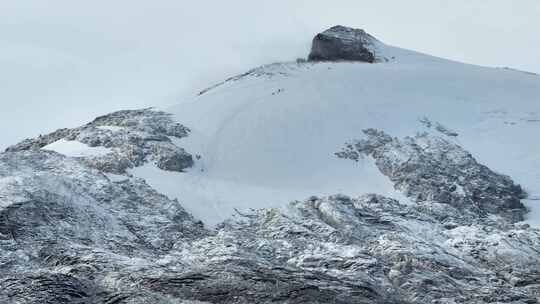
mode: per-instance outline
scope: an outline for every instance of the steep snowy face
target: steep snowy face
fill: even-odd
[[[326,194],[343,193],[354,196],[369,192],[381,193],[404,201],[385,176],[381,174],[370,158],[364,158],[355,164],[336,158],[334,153],[340,150],[344,143],[356,138],[364,129],[375,128],[398,137],[413,136],[419,131],[440,135],[470,151],[479,162],[498,172],[510,175],[533,199],[540,197],[540,144],[533,139],[540,131],[540,77],[516,71],[475,66],[445,60],[381,44],[378,53],[390,60],[371,64],[356,62],[280,63],[260,67],[206,90],[194,99],[165,110],[174,113],[176,120],[193,129],[190,136],[179,140],[178,144],[201,157],[196,163],[197,171],[191,171],[176,184],[190,184],[189,189],[181,189],[182,193],[194,193],[199,202],[219,211],[250,207],[257,208],[306,197],[314,193]],[[257,197],[273,197],[272,204],[254,203]],[[538,208],[534,199],[525,203],[534,212]]]

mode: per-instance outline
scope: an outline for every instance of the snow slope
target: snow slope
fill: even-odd
[[[390,183],[375,167],[369,158],[356,164],[336,158],[334,154],[349,140],[360,137],[362,128],[379,128],[394,136],[408,136],[424,130],[437,133],[437,128],[448,133],[459,133],[455,140],[483,163],[495,170],[509,175],[531,194],[526,203],[533,211],[530,221],[540,223],[540,161],[540,77],[519,71],[481,67],[454,62],[380,44],[378,52],[389,61],[374,64],[360,63],[289,63],[273,64],[256,69],[211,88],[192,100],[165,110],[173,113],[178,121],[193,130],[189,136],[177,142],[189,152],[201,156],[194,168],[186,173],[170,173],[157,170],[150,165],[131,171],[136,175],[147,179],[150,184],[169,195],[178,198],[187,209],[209,224],[213,224],[231,215],[236,209],[278,206],[292,200],[303,199],[311,195],[342,193],[354,196],[371,191],[403,200]]]
[[[86,144],[73,140],[61,139],[57,141],[43,147],[42,149],[45,150],[55,151],[55,152],[71,157],[81,157],[98,156],[102,156],[107,154],[111,152],[111,149],[107,148],[101,146],[91,147]]]

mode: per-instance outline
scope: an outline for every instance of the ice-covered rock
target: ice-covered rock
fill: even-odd
[[[465,212],[471,212],[484,217],[489,214],[501,215],[513,222],[521,221],[526,210],[520,199],[525,198],[525,192],[507,176],[494,172],[487,167],[477,162],[471,154],[455,143],[445,138],[424,133],[402,139],[394,138],[380,130],[372,129],[363,130],[367,138],[347,144],[344,150],[336,154],[340,157],[357,160],[364,155],[373,157],[379,170],[391,179],[396,188],[415,201],[443,204],[448,204]]]
[[[84,126],[72,129],[61,129],[49,134],[33,139],[28,139],[7,149],[11,152],[28,150],[47,149],[63,153],[58,141],[73,141],[82,143],[92,147],[102,147],[111,149],[111,153],[101,153],[97,155],[83,155],[78,157],[84,162],[93,167],[106,172],[118,174],[125,173],[126,169],[135,167],[149,161],[155,162],[158,167],[164,170],[181,172],[193,165],[193,157],[183,149],[174,144],[170,138],[182,138],[189,135],[189,129],[173,121],[168,113],[146,109],[140,110],[128,110],[120,111],[99,117]]]
[[[171,200],[149,187],[143,180],[132,178],[115,179],[72,158],[66,157],[52,151],[32,150],[30,151],[7,152],[0,155],[0,303],[149,303],[135,300],[138,292],[128,290],[130,274],[173,249],[177,243],[184,244],[208,234],[202,223],[193,219],[182,207],[178,201]],[[116,282],[115,276],[119,277],[127,282]],[[123,277],[115,272],[124,269]]]

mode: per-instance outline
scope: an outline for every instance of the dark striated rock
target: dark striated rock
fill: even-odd
[[[91,294],[93,291],[82,282],[71,276],[60,274],[49,274],[45,273],[41,275],[37,274],[29,274],[22,277],[6,277],[0,278],[0,288],[8,291],[4,293],[0,292],[0,300],[7,301],[1,303],[48,304],[94,303],[97,303],[97,298],[95,294]]]
[[[430,202],[446,204],[482,215],[495,214],[503,216],[513,222],[522,220],[526,210],[520,199],[525,197],[525,192],[507,176],[496,173],[476,161],[471,154],[458,145],[444,138],[430,135],[426,133],[419,134],[413,137],[407,137],[402,140],[390,136],[382,131],[372,129],[363,130],[367,138],[348,144],[342,152],[336,153],[340,157],[358,160],[363,154],[374,158],[380,171],[391,179],[397,189],[417,202]]]
[[[377,61],[376,50],[376,46],[379,42],[372,36],[360,29],[355,29],[342,26],[336,26],[316,35],[313,40],[311,51],[308,58],[309,61],[337,61],[341,60],[350,61],[359,61],[372,63]]]

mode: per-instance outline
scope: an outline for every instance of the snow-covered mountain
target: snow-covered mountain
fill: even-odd
[[[540,197],[540,143],[533,139],[540,133],[540,76],[511,70],[488,68],[453,62],[389,46],[373,40],[372,44],[379,62],[375,64],[360,62],[319,62],[281,63],[260,67],[210,89],[192,100],[164,110],[174,114],[177,120],[192,130],[191,135],[179,141],[178,145],[202,157],[187,174],[170,174],[165,177],[151,165],[133,170],[134,174],[145,178],[155,187],[183,201],[185,207],[198,217],[212,224],[223,220],[233,212],[233,208],[255,208],[281,205],[316,194],[326,195],[340,193],[356,196],[370,191],[402,199],[388,179],[384,177],[367,157],[354,165],[333,156],[346,142],[362,136],[361,129],[372,128],[383,130],[392,136],[403,137],[426,131],[444,136],[466,148],[480,161],[496,171],[508,174],[524,187],[532,200]],[[527,205],[540,217],[540,205],[528,200]]]
[[[105,115],[79,128],[64,129],[16,144],[0,155],[0,300],[9,303],[140,303],[300,303],[537,303],[540,299],[540,155],[540,76],[508,69],[489,68],[454,62],[386,45],[364,31],[337,26],[315,36],[309,60],[268,64],[204,89],[199,95],[172,108],[121,111]]]

